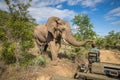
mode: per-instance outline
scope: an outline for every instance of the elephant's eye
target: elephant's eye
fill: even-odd
[[[65,28],[62,28],[62,31],[65,31]]]

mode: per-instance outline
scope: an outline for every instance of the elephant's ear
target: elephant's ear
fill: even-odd
[[[54,38],[55,33],[56,29],[57,31],[58,25],[61,21],[60,22],[61,19],[57,17],[51,17],[49,18],[48,19],[46,25],[48,32],[50,32],[53,36]]]

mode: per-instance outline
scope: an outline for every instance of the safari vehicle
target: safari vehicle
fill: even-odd
[[[116,64],[106,63],[101,62],[97,62],[97,57],[99,56],[95,53],[89,52],[88,54],[88,58],[89,64],[87,65],[88,67],[85,66],[85,64],[82,64],[76,73],[75,72],[74,78],[80,80],[120,80],[120,65]],[[94,56],[95,60],[93,61],[92,59]]]

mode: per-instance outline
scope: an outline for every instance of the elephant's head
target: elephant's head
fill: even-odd
[[[50,17],[47,22],[46,24],[48,28],[48,31],[52,33],[53,37],[55,37],[55,38],[60,36],[61,37],[70,44],[76,46],[80,46],[84,45],[88,42],[91,42],[91,40],[87,40],[84,42],[75,41],[77,40],[73,37],[70,26],[68,22],[57,17]]]
[[[47,28],[48,32],[49,32],[55,37],[54,35],[56,35],[56,31],[58,30],[58,23],[59,25],[62,21],[59,17],[55,17],[53,16],[49,18],[48,19],[46,23]]]
[[[59,25],[58,23],[58,28],[61,34],[62,38],[70,44],[76,46],[82,46],[86,44],[88,42],[92,42],[92,40],[87,40],[83,42],[75,41],[77,40],[73,37],[72,32],[70,26],[68,22],[64,20],[62,20],[62,21]]]

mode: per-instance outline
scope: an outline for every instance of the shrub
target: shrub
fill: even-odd
[[[35,64],[45,67],[46,65],[46,61],[45,57],[41,56],[38,56],[35,60]]]
[[[19,61],[19,65],[23,67],[27,67],[29,65],[33,65],[34,63],[34,61],[33,61],[35,57],[36,56],[34,56],[30,54],[22,53],[20,58]]]
[[[69,56],[71,60],[71,57],[73,61],[75,58],[87,58],[88,57],[88,53],[90,48],[89,46],[86,47],[73,47],[72,53],[73,53],[75,54],[70,54]]]
[[[0,41],[7,41],[7,36],[6,38],[5,32],[1,27],[0,30]]]
[[[15,51],[14,53],[15,48],[14,44],[12,44],[7,42],[3,44],[4,46],[2,48],[2,52],[1,56],[2,60],[3,60],[7,63],[14,63],[16,60],[15,55]]]

